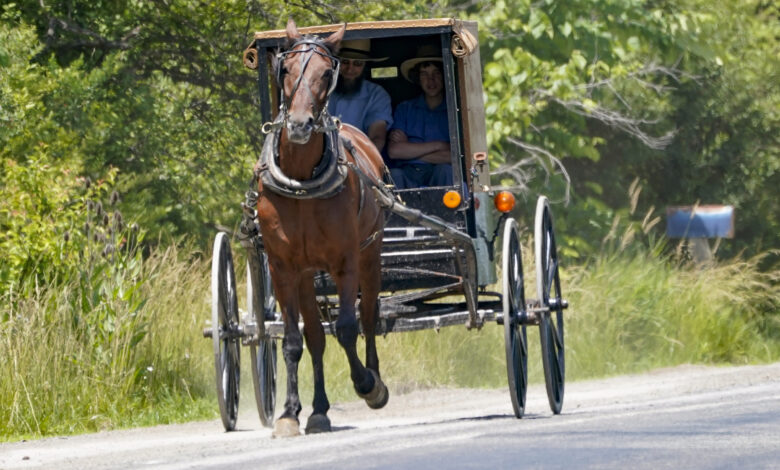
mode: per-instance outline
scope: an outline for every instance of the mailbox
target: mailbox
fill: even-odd
[[[680,206],[667,208],[667,236],[674,238],[734,238],[734,207],[729,205],[696,205],[694,206]]]

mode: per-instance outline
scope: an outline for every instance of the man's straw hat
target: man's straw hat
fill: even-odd
[[[378,58],[372,58],[370,55],[370,39],[358,39],[356,40],[350,40],[342,41],[340,50],[338,56],[344,59],[353,59],[362,60],[370,62],[377,62],[386,60],[388,57]]]

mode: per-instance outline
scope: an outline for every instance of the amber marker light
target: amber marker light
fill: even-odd
[[[443,197],[443,204],[447,207],[451,209],[455,209],[459,206],[461,202],[461,196],[457,191],[451,190],[445,193]]]
[[[506,213],[512,210],[515,204],[515,198],[511,192],[505,191],[499,191],[496,195],[494,199],[494,203],[497,210],[503,213]]]

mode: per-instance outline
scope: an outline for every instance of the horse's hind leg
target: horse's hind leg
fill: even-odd
[[[361,270],[360,283],[361,298],[360,305],[360,317],[366,344],[366,367],[375,373],[376,382],[372,392],[368,396],[364,396],[369,406],[376,409],[381,408],[386,404],[389,398],[389,392],[380,377],[379,361],[376,349],[376,327],[379,316],[379,303],[378,298],[381,287],[381,272],[379,264],[381,247],[381,243],[376,243],[368,247],[361,253],[360,266]]]
[[[307,434],[331,431],[330,421],[327,415],[329,404],[325,389],[323,362],[323,356],[326,344],[326,340],[317,305],[313,281],[313,276],[303,276],[299,286],[301,311],[304,322],[304,334],[307,346],[312,359],[314,386],[313,413],[308,419],[305,430]]]
[[[358,356],[356,346],[359,329],[355,311],[355,304],[357,297],[358,283],[357,260],[351,259],[346,262],[353,264],[352,269],[344,269],[333,276],[336,282],[339,293],[339,314],[336,324],[336,334],[339,342],[347,354],[353,384],[358,395],[365,399],[370,406],[377,407],[371,404],[386,402],[383,397],[388,391],[375,372],[363,366]]]
[[[285,280],[273,274],[274,290],[277,294],[282,308],[285,332],[282,344],[283,355],[287,372],[287,395],[282,414],[274,425],[273,437],[290,437],[300,435],[298,416],[302,408],[298,392],[298,364],[301,358],[303,350],[303,340],[298,325],[298,302],[297,283],[291,281],[287,275]]]

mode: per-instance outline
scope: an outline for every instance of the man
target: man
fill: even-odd
[[[365,79],[364,74],[367,62],[379,62],[388,58],[370,58],[370,41],[366,39],[359,40],[343,41],[339,54],[340,62],[339,78],[335,89],[329,100],[328,111],[331,115],[339,118],[343,122],[353,125],[365,133],[369,137],[380,152],[384,149],[387,135],[387,129],[393,124],[391,101],[389,94],[380,86]]]
[[[388,155],[396,163],[396,167],[390,170],[397,189],[432,186],[448,186],[453,184],[449,139],[449,127],[443,80],[443,60],[434,46],[423,46],[418,50],[417,57],[401,63],[401,73],[408,80],[422,88],[422,94],[418,97],[398,104],[394,118],[395,122],[389,136]]]

